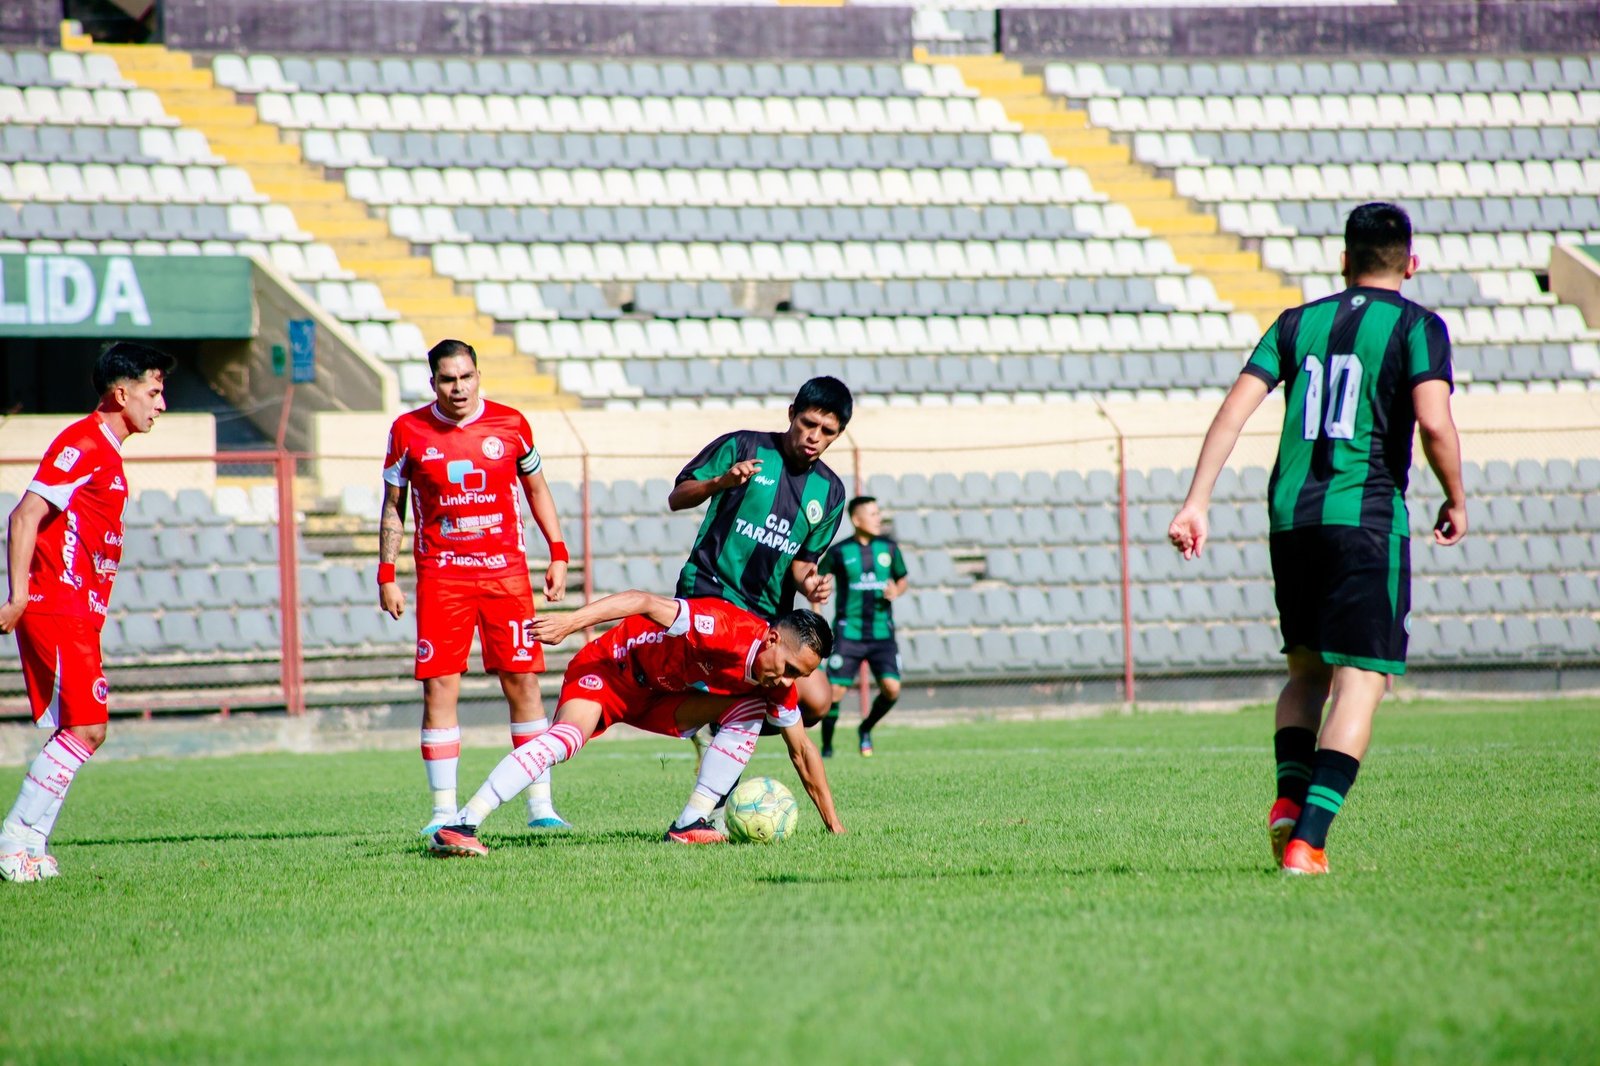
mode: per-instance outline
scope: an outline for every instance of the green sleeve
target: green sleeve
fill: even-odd
[[[1454,384],[1450,341],[1447,327],[1440,316],[1431,312],[1418,321],[1408,333],[1406,339],[1407,369],[1411,386],[1432,380],[1442,380]]]
[[[908,571],[900,547],[897,542],[894,546],[890,573],[893,580],[899,580],[908,576]]]
[[[728,433],[712,441],[681,470],[674,483],[682,483],[686,481],[701,481],[720,476],[728,470],[738,459],[739,441],[736,433]]]
[[[1269,385],[1274,385],[1283,380],[1282,362],[1278,348],[1279,330],[1279,322],[1275,321],[1258,343],[1242,371],[1259,377]]]

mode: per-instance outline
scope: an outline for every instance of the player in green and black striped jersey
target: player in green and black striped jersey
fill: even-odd
[[[1278,796],[1269,814],[1270,841],[1284,871],[1326,874],[1325,842],[1330,823],[1344,802],[1369,742],[1372,720],[1389,675],[1404,673],[1409,605],[1409,520],[1404,499],[1415,429],[1446,496],[1433,528],[1436,545],[1457,544],[1467,531],[1459,441],[1450,410],[1452,376],[1448,333],[1439,316],[1399,295],[1402,283],[1416,272],[1409,217],[1394,204],[1372,203],[1354,209],[1347,221],[1342,269],[1348,287],[1338,294],[1283,312],[1258,344],[1208,430],[1186,502],[1169,529],[1170,539],[1188,559],[1200,554],[1208,534],[1206,512],[1214,483],[1245,422],[1276,384],[1284,385],[1285,412],[1277,459],[1269,485],[1270,550],[1289,676],[1276,705]]]
[[[868,663],[879,689],[867,717],[859,725],[858,746],[863,757],[872,755],[871,729],[892,709],[900,693],[900,657],[895,637],[892,603],[907,589],[907,569],[898,543],[882,534],[882,515],[875,497],[862,496],[849,500],[848,511],[855,532],[828,550],[819,565],[819,572],[834,579],[836,591],[835,649],[827,664],[833,702],[822,724],[822,756],[831,757],[833,735],[847,687],[854,683],[863,662]]]
[[[789,410],[789,426],[784,432],[738,431],[717,437],[681,470],[667,502],[674,512],[711,501],[678,580],[677,596],[723,598],[769,621],[790,608],[796,592],[821,605],[832,595],[832,580],[817,572],[817,562],[831,543],[842,518],[846,497],[841,480],[820,458],[847,426],[854,407],[848,387],[833,377],[817,377],[803,384]],[[821,718],[831,702],[829,685],[820,671],[798,684],[803,714],[808,724]]]

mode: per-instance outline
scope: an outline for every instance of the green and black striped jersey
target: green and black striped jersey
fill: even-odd
[[[888,583],[907,577],[907,568],[897,543],[889,538],[880,536],[863,543],[859,537],[853,535],[829,549],[819,566],[819,572],[833,575],[836,607],[835,634],[837,638],[861,641],[893,639],[894,635],[892,602],[883,596]]]
[[[763,469],[743,485],[713,496],[677,583],[678,597],[716,597],[728,600],[769,621],[787,609],[796,593],[789,575],[791,561],[816,562],[834,538],[847,500],[841,480],[821,461],[795,469],[786,465],[779,449],[779,433],[738,430],[715,439],[678,474],[677,483],[718,477],[739,461],[760,459]]]
[[[1361,527],[1408,537],[1409,523],[1404,497],[1410,468],[1415,419],[1411,388],[1429,380],[1453,381],[1447,326],[1437,314],[1386,288],[1358,287],[1283,312],[1261,340],[1243,370],[1272,385],[1286,385],[1284,419],[1277,459],[1269,484],[1269,519],[1272,532],[1320,525]]]

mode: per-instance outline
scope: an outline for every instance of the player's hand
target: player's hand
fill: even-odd
[[[826,604],[831,596],[833,587],[833,577],[829,575],[823,575],[813,572],[804,582],[801,589],[803,595],[814,605],[821,606]]]
[[[1451,546],[1462,540],[1467,531],[1467,510],[1465,502],[1453,503],[1446,501],[1440,507],[1433,531],[1434,541],[1439,546]],[[3,626],[3,612],[0,612],[0,626]]]
[[[532,636],[541,643],[551,645],[558,645],[577,628],[571,624],[572,613],[556,615],[542,615],[535,618],[532,625]]]
[[[762,462],[757,459],[750,459],[736,463],[719,478],[719,492],[744,485],[762,469]]]
[[[566,593],[566,580],[568,568],[568,563],[559,561],[553,561],[548,565],[545,575],[544,592],[546,600],[551,603],[563,601]]]
[[[891,582],[883,589],[883,600],[891,602],[898,598],[901,594],[900,586],[896,582]]]
[[[403,590],[397,582],[388,582],[379,586],[380,602],[380,608],[396,620],[401,618],[405,610],[405,598]]]
[[[1205,509],[1194,505],[1185,505],[1180,511],[1169,526],[1168,535],[1170,541],[1180,552],[1185,559],[1192,559],[1200,556],[1209,533],[1208,519]]]
[[[9,634],[13,633],[27,605],[26,601],[19,602],[7,601],[0,609],[0,634]]]

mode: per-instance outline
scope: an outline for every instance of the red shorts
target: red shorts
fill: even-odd
[[[679,737],[687,735],[676,726],[677,708],[695,693],[666,693],[640,686],[624,675],[603,655],[592,654],[592,646],[580,651],[569,663],[564,675],[558,707],[572,700],[587,700],[600,704],[601,715],[593,735],[597,736],[618,722],[624,722],[641,730],[666,736]]]
[[[15,632],[32,714],[37,726],[50,729],[107,724],[109,687],[103,673],[99,631],[88,618],[59,615],[38,615],[24,611]]]
[[[415,677],[419,680],[462,673],[466,670],[474,629],[478,631],[485,669],[492,672],[541,673],[546,669],[543,647],[532,635],[531,628],[535,613],[531,585],[526,575],[495,579],[457,580],[423,577],[417,584],[417,642]]]

